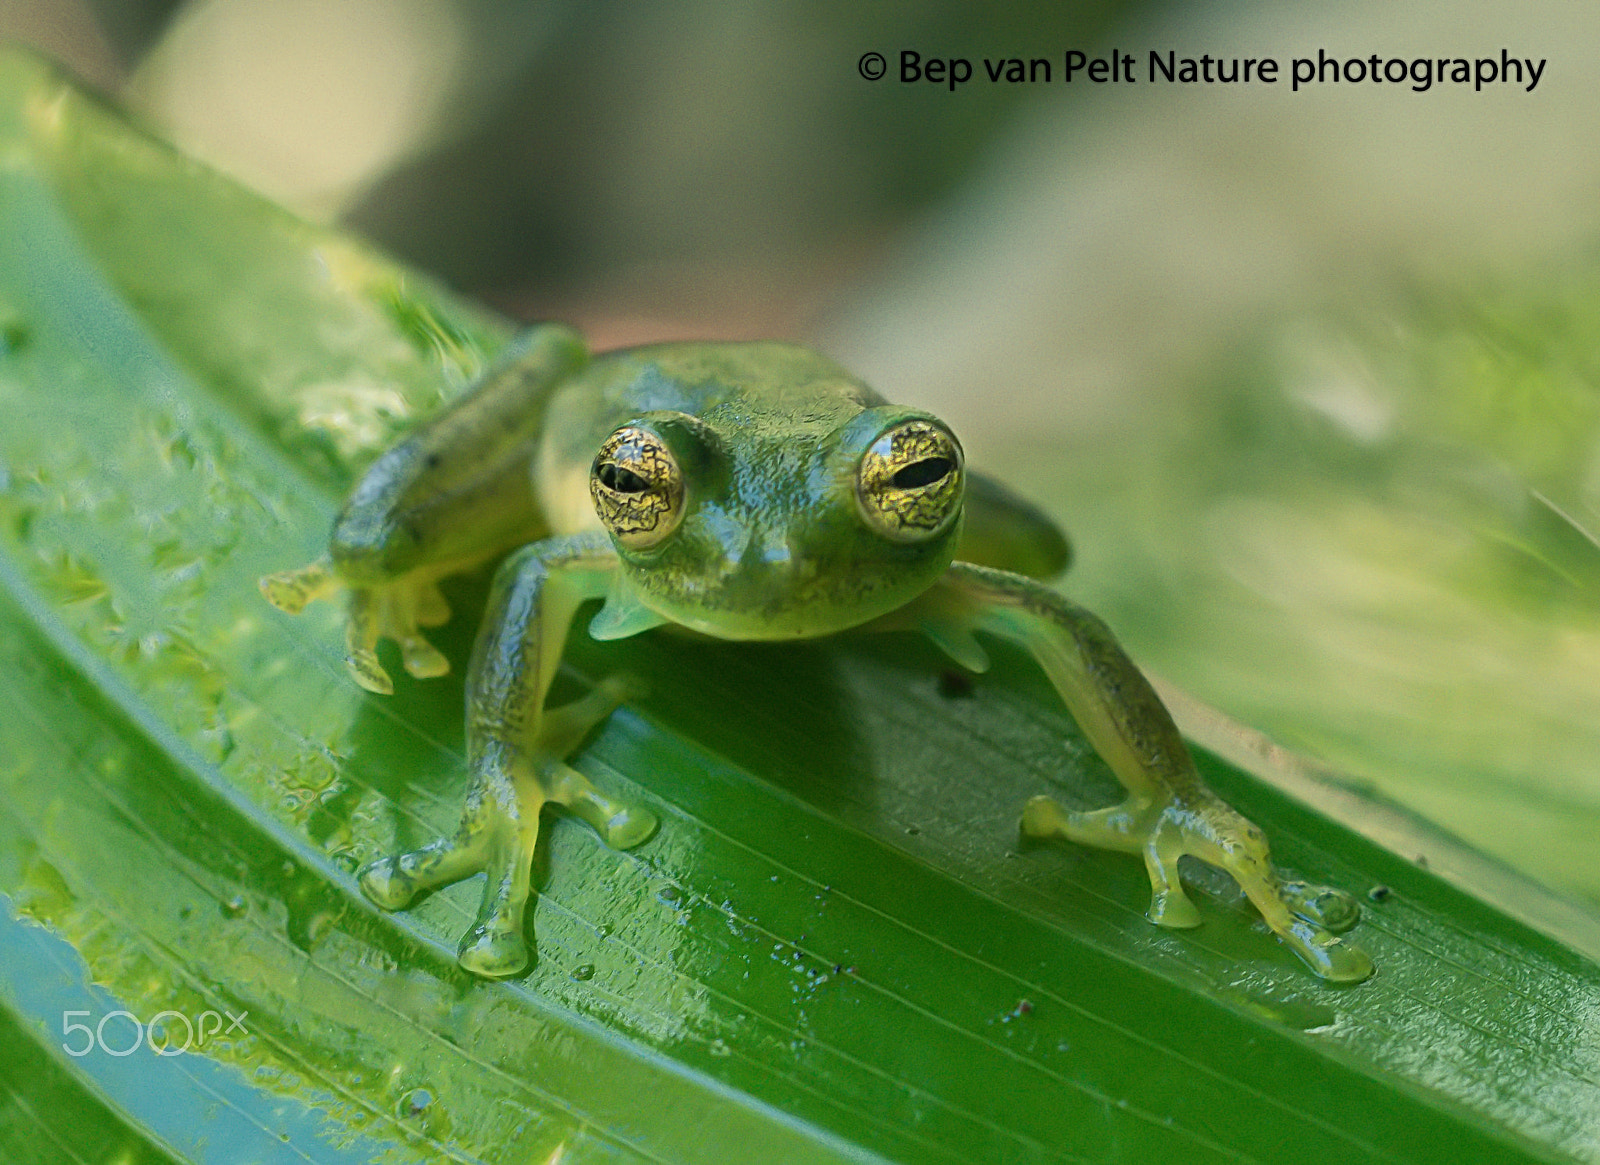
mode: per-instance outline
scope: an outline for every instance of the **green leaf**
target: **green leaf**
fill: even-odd
[[[0,707],[0,888],[10,904],[0,924],[0,1155],[16,1160],[407,1161],[1541,1160],[1600,1153],[1600,981],[1594,925],[1389,809],[1299,773],[1282,790],[1208,755],[1201,762],[1215,788],[1265,827],[1289,872],[1377,896],[1355,936],[1380,967],[1370,983],[1339,989],[1312,978],[1265,930],[1230,881],[1196,866],[1205,926],[1175,934],[1144,921],[1149,885],[1137,860],[1062,846],[1017,851],[1015,820],[1026,797],[1047,789],[1079,805],[1111,800],[1116,786],[1038,674],[1012,652],[969,688],[947,679],[931,647],[905,637],[794,646],[688,643],[663,635],[575,646],[561,684],[575,691],[616,670],[643,676],[652,693],[617,712],[574,764],[661,814],[662,831],[637,852],[611,852],[576,821],[551,822],[537,872],[536,966],[523,980],[489,983],[460,973],[452,956],[478,891],[468,882],[395,916],[366,904],[351,876],[361,860],[453,826],[462,792],[460,674],[473,628],[460,617],[443,638],[454,676],[374,698],[344,675],[339,612],[323,605],[294,620],[267,607],[254,580],[316,554],[343,487],[362,463],[480,366],[509,330],[346,238],[299,223],[149,139],[31,58],[0,60]],[[162,1012],[157,1039],[174,1052],[206,1015],[244,1019],[175,1055],[123,1051]],[[485,583],[469,577],[450,592],[455,611],[472,611]],[[1492,885],[1502,911],[1451,884]],[[1368,819],[1393,852],[1340,822]]]

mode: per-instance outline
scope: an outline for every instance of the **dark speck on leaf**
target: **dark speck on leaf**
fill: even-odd
[[[937,689],[940,695],[947,698],[965,698],[973,695],[974,685],[971,677],[962,672],[951,670],[945,670],[940,673],[937,683]]]

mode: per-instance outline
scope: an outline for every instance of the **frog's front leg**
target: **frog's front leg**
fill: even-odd
[[[961,663],[983,665],[983,653],[970,636],[975,629],[1000,635],[1026,646],[1052,681],[1088,739],[1129,792],[1121,805],[1093,811],[1070,811],[1047,797],[1035,797],[1025,808],[1020,829],[1031,838],[1059,838],[1143,855],[1152,885],[1151,920],[1166,927],[1198,926],[1200,914],[1181,886],[1178,861],[1186,853],[1225,870],[1235,878],[1272,930],[1319,976],[1339,982],[1357,982],[1372,974],[1372,962],[1363,952],[1339,939],[1329,928],[1349,926],[1348,895],[1280,884],[1262,831],[1211,793],[1202,781],[1168,711],[1102,621],[1042,585],[1015,574],[959,562],[902,617],[927,632]]]
[[[404,909],[418,893],[485,871],[487,879],[476,921],[461,942],[458,958],[465,969],[494,978],[522,971],[529,960],[523,925],[541,811],[546,803],[562,805],[594,827],[609,844],[624,849],[639,844],[653,832],[657,819],[647,810],[612,801],[563,760],[627,693],[624,683],[609,680],[581,701],[547,712],[542,708],[573,617],[582,602],[608,593],[617,564],[617,555],[604,535],[586,534],[537,542],[508,559],[497,574],[487,615],[474,651],[467,691],[468,761],[472,782],[459,828],[453,836],[367,865],[358,876],[364,893],[384,909]]]
[[[259,585],[269,602],[294,615],[314,600],[347,588],[350,594],[346,665],[363,688],[386,695],[394,688],[375,651],[380,638],[392,638],[399,644],[407,672],[420,679],[447,673],[449,661],[427,641],[420,629],[444,624],[451,617],[437,580],[489,560],[550,531],[534,496],[529,467],[543,427],[548,394],[588,360],[582,342],[569,329],[548,325],[533,329],[507,347],[499,360],[474,386],[372,464],[359,481],[335,521],[328,553],[305,567],[263,577]]]

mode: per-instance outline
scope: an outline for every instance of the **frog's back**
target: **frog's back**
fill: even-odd
[[[836,427],[862,409],[883,403],[882,398],[843,368],[818,353],[791,343],[755,342],[664,344],[617,351],[598,356],[563,394],[589,398],[608,414],[586,436],[599,439],[629,417],[656,410],[683,412],[707,420],[729,412],[780,421],[787,426],[813,421]]]

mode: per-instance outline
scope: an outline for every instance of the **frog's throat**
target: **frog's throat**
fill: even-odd
[[[600,641],[624,639],[664,624],[716,639],[742,641],[768,641],[824,637],[872,623],[884,611],[869,609],[851,611],[853,617],[837,618],[838,611],[796,610],[774,614],[770,611],[737,613],[721,607],[680,610],[669,604],[663,611],[621,571],[612,580],[602,607],[587,625],[591,637]],[[978,645],[955,628],[948,635],[933,634],[952,656],[964,664],[979,670],[987,664]]]
[[[589,634],[594,640],[607,641],[627,638],[649,629],[671,622],[669,618],[645,606],[619,577],[606,596],[605,604],[589,623]]]

